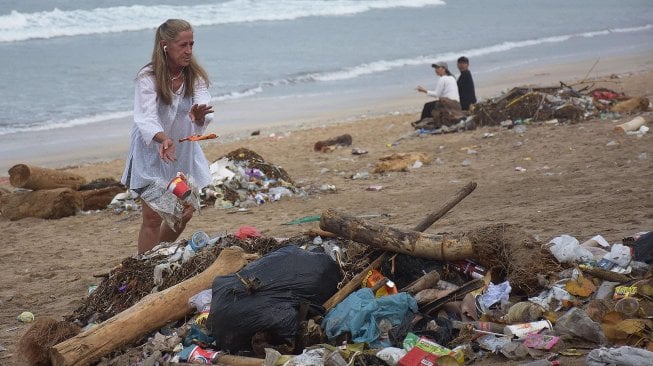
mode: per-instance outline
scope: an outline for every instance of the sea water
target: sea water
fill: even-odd
[[[16,154],[31,148],[22,142],[20,147],[10,145],[15,137],[38,131],[48,131],[49,138],[61,138],[80,126],[97,126],[124,135],[127,142],[133,102],[133,81],[138,70],[149,61],[156,27],[168,18],[187,19],[195,28],[195,56],[209,72],[217,127],[296,120],[364,104],[373,104],[414,92],[415,85],[436,81],[430,63],[446,60],[454,73],[456,60],[461,54],[470,57],[473,75],[479,84],[486,75],[508,74],[515,70],[591,57],[630,53],[653,49],[653,1],[649,0],[328,0],[193,0],[184,2],[164,0],[105,1],[37,0],[3,0],[0,4],[0,78],[5,86],[0,89],[0,154]],[[43,138],[33,143],[70,143]]]

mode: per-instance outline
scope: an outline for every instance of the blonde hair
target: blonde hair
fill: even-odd
[[[188,31],[193,32],[192,26],[187,21],[180,19],[168,19],[162,24],[156,30],[151,60],[149,64],[144,67],[151,66],[156,82],[157,95],[164,103],[168,105],[172,103],[172,92],[170,81],[171,76],[168,69],[166,55],[161,45],[162,41],[172,42],[178,37],[181,32]],[[194,92],[195,84],[198,78],[203,80],[207,86],[210,84],[208,74],[203,67],[199,65],[194,56],[192,54],[189,66],[184,68],[185,86],[184,97],[193,96]]]

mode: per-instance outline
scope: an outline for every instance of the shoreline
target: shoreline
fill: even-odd
[[[221,102],[216,110],[219,115],[206,131],[220,134],[219,140],[226,143],[246,138],[254,131],[259,130],[261,135],[279,134],[294,130],[307,129],[390,115],[406,115],[417,114],[428,98],[412,90],[407,91],[389,88],[383,97],[351,94],[352,98],[346,100],[339,96],[339,104],[330,105],[322,96],[304,96],[300,98],[301,107],[286,111],[277,106],[278,98],[254,98]],[[125,158],[128,149],[131,120],[127,118],[75,127],[42,131],[18,133],[0,136],[0,143],[3,147],[0,156],[0,176],[5,176],[11,166],[21,163],[56,168],[101,163]],[[562,82],[572,85],[584,79],[592,80],[653,71],[653,50],[646,51],[626,55],[583,59],[568,63],[554,64],[527,69],[521,68],[507,75],[474,74],[477,96],[480,101],[498,96],[502,92],[518,86],[543,86],[558,85]],[[252,110],[251,105],[257,106],[251,114],[267,112],[266,118],[259,117],[252,122],[246,123],[243,110]]]

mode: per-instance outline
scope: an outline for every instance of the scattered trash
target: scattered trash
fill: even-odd
[[[396,153],[382,157],[376,164],[373,172],[375,173],[396,172],[407,171],[417,163],[428,164],[431,162],[431,158],[428,154],[421,152],[413,152],[409,153]]]
[[[329,152],[334,150],[338,147],[350,146],[352,143],[352,136],[348,134],[344,134],[330,139],[319,141],[314,144],[314,151],[319,152]]]
[[[614,131],[624,133],[628,132],[637,131],[643,126],[644,126],[646,122],[644,118],[640,116],[638,116],[627,122],[625,122],[614,127]]]
[[[622,346],[617,348],[607,348],[603,347],[590,351],[587,356],[586,361],[588,366],[606,366],[610,365],[617,366],[643,366],[650,365],[653,358],[653,352],[645,349],[638,348],[627,346]]]
[[[28,311],[24,311],[17,316],[17,318],[20,322],[27,323],[33,322],[35,318],[34,314]]]
[[[526,323],[509,325],[504,328],[504,334],[510,337],[523,338],[532,333],[536,333],[544,329],[550,329],[553,327],[550,321],[545,320]]]
[[[234,234],[234,236],[242,240],[249,238],[257,237],[261,236],[260,232],[255,228],[251,226],[245,225],[239,228]]]
[[[127,259],[106,276],[69,319],[92,330],[154,291],[163,291],[203,272],[223,250],[235,250],[234,246],[262,255],[234,273],[213,278],[213,286],[189,297],[183,309],[192,309],[195,314],[172,321],[130,354],[137,360],[229,363],[221,358],[244,354],[259,357],[253,361],[266,364],[347,366],[378,365],[382,361],[401,366],[418,366],[426,364],[465,365],[491,352],[506,359],[528,362],[532,365],[555,365],[559,356],[584,358],[587,349],[610,345],[644,346],[651,334],[650,318],[653,314],[653,280],[645,276],[653,259],[652,232],[638,232],[616,244],[597,234],[582,243],[567,233],[543,243],[507,225],[496,225],[447,239],[447,246],[471,247],[469,259],[441,257],[435,261],[415,255],[424,243],[415,243],[409,254],[396,254],[390,261],[384,253],[375,261],[355,230],[369,230],[365,219],[384,215],[355,215],[358,224],[347,230],[348,240],[331,237],[327,232],[309,233],[286,239],[265,238],[253,226],[243,225],[232,235],[224,234],[212,238],[201,229],[185,240],[161,244],[142,256]],[[618,355],[608,348],[596,348],[586,359],[596,365]],[[636,363],[645,350],[621,347],[622,358]],[[292,225],[320,221],[329,215],[305,216],[286,223]],[[246,174],[256,180],[266,175],[262,169],[250,168]],[[392,235],[393,229],[381,226],[382,235],[365,231],[368,236]],[[367,190],[380,190],[382,186],[369,186]],[[472,245],[481,239],[483,245]],[[276,194],[288,194],[280,189]],[[145,279],[143,273],[153,273]]]
[[[285,225],[295,225],[319,221],[321,217],[321,215],[309,215],[311,216],[307,216],[285,223],[283,224]]]
[[[210,164],[210,169],[213,179],[212,184],[203,190],[202,195],[204,202],[210,202],[217,208],[224,208],[241,207],[245,208],[259,205],[269,202],[277,201],[284,197],[289,197],[301,193],[301,189],[296,187],[288,174],[283,168],[272,165],[255,152],[244,148],[240,148],[229,153]]]

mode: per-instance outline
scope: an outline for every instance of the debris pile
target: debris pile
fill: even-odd
[[[499,125],[505,121],[541,122],[556,119],[562,123],[568,122],[575,123],[593,117],[598,117],[603,113],[629,113],[648,110],[649,101],[645,98],[637,97],[632,98],[605,88],[598,88],[588,92],[583,90],[576,90],[562,83],[560,87],[516,87],[500,96],[475,105],[473,111],[474,122],[479,126],[492,126]]]
[[[264,238],[249,226],[248,235],[193,235],[190,239],[161,244],[140,257],[128,258],[110,272],[66,321],[83,328],[81,334],[56,343],[51,352],[67,362],[97,362],[101,353],[105,364],[199,362],[203,359],[222,364],[275,365],[368,365],[417,366],[424,363],[462,365],[485,359],[531,361],[551,365],[581,357],[591,365],[607,365],[617,355],[630,362],[653,356],[653,284],[650,265],[653,261],[653,232],[639,232],[612,245],[599,234],[582,242],[567,234],[542,243],[514,225],[498,224],[456,234],[439,235],[422,233],[439,217],[432,213],[413,230],[401,230],[329,209],[320,216],[320,228],[334,236],[328,239],[309,233],[283,240]],[[251,253],[246,261],[223,274],[209,277],[204,289],[182,298],[182,309],[169,308],[177,289],[185,290],[217,264],[235,262],[222,256],[237,253]],[[120,334],[112,334],[111,348],[86,352],[73,351],[95,347],[92,340],[105,336],[122,318],[136,316],[143,321]],[[443,214],[472,191],[476,184],[470,183],[438,212]],[[34,340],[25,335],[17,346],[33,344]],[[148,312],[164,323],[150,324]]]
[[[202,196],[205,202],[212,202],[216,207],[223,208],[239,207],[244,208],[255,206],[266,202],[275,201],[285,196],[290,196],[301,191],[294,184],[291,178],[285,170],[266,161],[255,152],[245,148],[239,148],[214,161],[209,167],[213,178],[212,184],[203,189]]]

